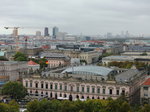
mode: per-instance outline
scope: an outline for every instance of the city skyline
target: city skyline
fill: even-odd
[[[118,33],[121,31],[125,31],[127,30],[133,34],[135,34],[140,35],[138,34],[150,35],[149,30],[150,26],[149,21],[150,16],[149,9],[150,11],[149,5],[150,1],[146,0],[125,0],[127,1],[121,0],[100,0],[102,1],[96,0],[91,1],[87,0],[70,0],[72,1],[64,0],[45,0],[44,2],[39,0],[22,0],[24,1],[14,0],[13,2],[9,0],[5,0],[7,1],[2,1],[0,5],[1,7],[0,11],[1,13],[0,18],[1,16],[0,27],[0,34],[11,34],[9,33],[13,31],[11,30],[7,30],[2,27],[9,26],[13,26],[26,27],[22,29],[19,29],[19,33],[24,34],[35,34],[35,31],[39,30],[39,27],[41,31],[42,31],[44,27],[48,26],[49,27],[57,26],[58,27],[63,31],[73,34],[78,34],[82,33],[86,35],[93,35],[106,34],[107,32]],[[36,27],[32,29],[32,28],[28,29],[28,27]]]

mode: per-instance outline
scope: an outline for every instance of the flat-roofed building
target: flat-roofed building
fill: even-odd
[[[79,56],[80,60],[84,60],[88,63],[86,64],[90,64],[98,61],[99,57],[99,56],[102,54],[96,51],[90,51],[88,52],[81,52]]]
[[[134,62],[134,58],[130,56],[110,56],[102,58],[102,63],[106,65],[110,62],[126,62],[124,61]]]
[[[40,56],[41,58],[45,57],[48,61],[48,65],[50,68],[54,68],[66,66],[70,65],[70,58],[64,55],[65,54],[55,53],[51,53],[43,52],[43,54],[42,52]]]
[[[0,81],[15,81],[19,79],[19,75],[22,75],[20,74],[28,70],[27,63],[28,62],[24,62],[10,61],[1,61],[0,64],[0,78],[1,76]]]
[[[126,61],[131,62],[142,62],[148,64],[150,64],[150,56],[110,56],[102,58],[102,62],[105,66],[106,65],[111,62],[128,62]]]
[[[120,54],[123,56],[140,56],[144,54],[145,53],[147,53],[145,54],[149,56],[150,54],[150,52],[142,52],[135,51],[131,52],[133,51],[129,52],[130,51],[122,53]]]

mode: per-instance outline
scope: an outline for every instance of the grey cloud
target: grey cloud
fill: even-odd
[[[37,27],[52,26],[56,26],[60,27],[62,31],[64,31],[75,34],[79,34],[79,33],[83,32],[83,34],[103,34],[107,32],[112,32],[117,33],[123,30],[128,30],[136,34],[141,33],[150,34],[148,30],[150,27],[149,18],[150,20],[150,0],[4,0],[6,1],[1,1],[0,7],[0,16],[1,20],[0,22],[0,26],[13,26],[11,25],[18,26],[30,26]],[[26,33],[30,32],[31,33],[35,33],[28,30]],[[0,33],[3,33],[3,29],[1,32]]]

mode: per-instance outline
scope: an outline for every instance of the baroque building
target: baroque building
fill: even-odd
[[[69,71],[71,69],[67,69],[60,73],[48,73],[44,72],[39,75],[33,74],[35,75],[30,75],[27,77],[23,78],[23,84],[27,89],[30,96],[35,96],[38,98],[46,97],[48,98],[76,100],[78,99],[83,100],[85,100],[89,98],[92,99],[106,99],[110,97],[114,99],[118,98],[119,96],[124,95],[131,101],[133,101],[139,97],[135,95],[134,96],[135,92],[139,92],[139,86],[142,82],[145,76],[145,72],[143,71],[133,70],[125,71],[121,73],[115,70],[103,67],[87,66],[83,66],[85,67],[81,67],[82,71],[78,67],[73,70],[73,72]],[[125,77],[123,76],[125,75],[129,75],[130,76]],[[130,78],[131,73],[133,73]],[[98,70],[95,69],[100,69]]]
[[[47,97],[51,98],[62,99],[76,100],[77,99],[85,100],[89,98],[92,99],[108,99],[106,98],[111,97],[114,99],[118,98],[121,94],[123,94],[127,96],[129,95],[129,85],[117,84],[112,81],[107,81],[105,82],[91,79],[89,80],[83,80],[79,78],[75,78],[70,76],[65,75],[67,76],[60,77],[59,75],[53,74],[53,76],[47,77],[34,76],[29,78],[24,78],[23,81],[24,86],[27,87],[28,91],[29,94],[31,95]]]

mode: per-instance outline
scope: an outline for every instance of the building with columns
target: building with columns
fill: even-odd
[[[92,99],[106,99],[109,97],[110,97],[114,99],[118,98],[121,94],[125,94],[123,95],[129,96],[129,87],[128,85],[118,84],[115,83],[110,81],[106,82],[95,81],[91,80],[87,81],[76,78],[68,77],[64,77],[58,78],[60,77],[50,78],[42,78],[37,76],[33,76],[33,77],[23,79],[23,85],[28,88],[28,93],[31,95],[47,97],[51,98],[62,99],[76,100],[77,99],[85,100],[89,98]]]
[[[139,80],[137,81],[140,82],[140,78],[137,77],[141,76],[144,77],[145,72],[134,71],[134,75],[130,77],[124,78],[123,73],[117,73],[115,70],[107,68],[106,69],[103,67],[98,68],[100,69],[97,73],[93,71],[89,72],[91,70],[87,70],[87,72],[79,72],[81,71],[70,73],[72,72],[58,73],[43,73],[40,75],[35,74],[29,77],[23,78],[23,84],[27,89],[30,96],[45,97],[50,98],[61,99],[78,100],[76,99],[85,100],[89,98],[92,99],[106,99],[110,97],[114,99],[118,98],[119,96],[124,95],[130,100],[133,100],[134,95],[137,90],[139,90],[137,85],[139,85],[142,83],[138,83],[134,80]],[[135,76],[133,80],[131,80],[131,77],[132,77]],[[129,73],[128,74],[133,71],[127,72],[129,71],[124,71]],[[92,70],[95,67],[91,67]],[[121,82],[121,77],[122,77],[122,81]],[[104,72],[107,71],[106,73]]]

